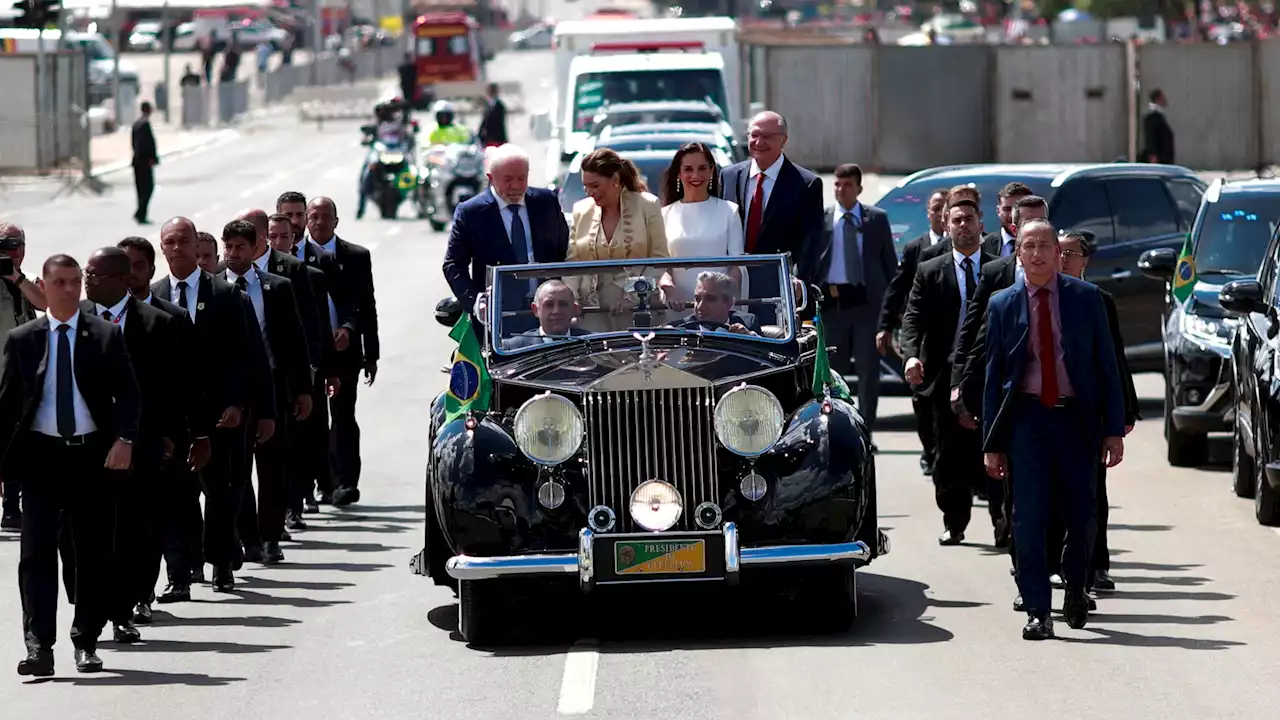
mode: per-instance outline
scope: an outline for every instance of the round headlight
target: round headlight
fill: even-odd
[[[780,403],[774,395],[763,388],[743,384],[727,392],[716,405],[714,416],[716,434],[720,441],[732,452],[747,457],[757,456],[769,450],[777,441],[781,435],[785,418]]]
[[[514,425],[516,443],[525,454],[536,463],[550,466],[559,464],[569,459],[578,451],[584,436],[584,425],[582,415],[572,402],[561,396],[545,393],[525,402],[516,413]]]
[[[646,530],[657,532],[664,531],[674,526],[679,520],[683,511],[682,497],[677,489],[669,483],[655,479],[644,482],[633,491],[630,503],[630,512],[635,522]]]

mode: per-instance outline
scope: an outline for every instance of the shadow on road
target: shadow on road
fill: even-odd
[[[221,602],[236,605],[270,605],[300,608],[321,608],[344,604],[349,604],[350,601],[342,600],[323,600],[307,597],[285,597],[268,595],[243,589],[239,585],[228,594],[230,599]]]
[[[293,646],[283,645],[268,645],[215,641],[191,641],[150,639],[136,644],[124,644],[116,643],[104,644],[104,647],[109,647],[115,652],[204,652],[224,654],[252,654],[289,649]]]
[[[1091,624],[1085,628],[1085,632],[1091,632],[1099,636],[1095,638],[1059,637],[1060,641],[1078,644],[1103,645],[1114,645],[1132,647],[1157,648],[1172,648],[1192,650],[1224,650],[1234,646],[1243,646],[1244,642],[1207,639],[1182,638],[1166,636],[1147,636],[1096,627]]]
[[[297,619],[266,616],[220,617],[196,617],[192,618],[178,617],[164,611],[156,610],[154,616],[157,624],[167,627],[233,627],[256,628],[283,628],[303,622]]]
[[[29,681],[24,684],[33,684],[56,683],[89,686],[132,686],[181,685],[197,687],[225,686],[234,682],[242,682],[248,679],[243,677],[220,677],[197,673],[170,673],[155,671],[132,670],[118,669],[98,674],[75,677],[61,677],[45,678]]]

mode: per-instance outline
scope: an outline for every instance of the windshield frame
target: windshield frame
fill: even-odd
[[[1211,214],[1220,218],[1226,208],[1230,208],[1233,215],[1240,212],[1245,204],[1255,203],[1273,205],[1280,209],[1280,192],[1256,192],[1223,194],[1214,202],[1203,201],[1192,229],[1192,259],[1197,269],[1197,274],[1219,274],[1237,278],[1256,277],[1265,259],[1268,246],[1280,226],[1280,212],[1269,214],[1256,210],[1244,212],[1258,216],[1256,221],[1267,228],[1266,238],[1258,249],[1259,258],[1256,267],[1241,273],[1241,268],[1224,268],[1221,263],[1210,265],[1203,262],[1206,243],[1223,243],[1230,247],[1235,247],[1243,244],[1234,240],[1230,242],[1220,237],[1211,239],[1207,236],[1212,232],[1226,230],[1229,221],[1219,220],[1211,225]],[[1230,269],[1237,272],[1223,272]]]
[[[718,339],[757,343],[774,351],[795,342],[801,321],[797,319],[796,300],[791,282],[795,269],[788,254],[750,255],[665,258],[642,258],[573,262],[516,264],[487,267],[486,291],[488,295],[487,316],[481,320],[485,324],[486,352],[493,360],[515,359],[546,348],[562,348],[575,343],[631,338],[639,330],[630,328],[616,331],[596,332],[555,342],[519,348],[504,349],[498,313],[502,303],[500,278],[532,279],[553,277],[559,274],[583,275],[613,269],[642,266],[650,270],[650,274],[660,276],[663,268],[695,266],[721,267],[725,266],[764,267],[772,266],[777,268],[781,303],[776,312],[789,318],[786,328],[787,332],[781,339],[719,332],[705,332],[676,327],[651,327],[643,329],[656,337],[714,337]]]

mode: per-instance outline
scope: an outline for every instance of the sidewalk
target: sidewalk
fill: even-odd
[[[130,165],[132,161],[132,140],[130,128],[122,128],[118,131],[93,137],[90,146],[90,158],[95,174],[110,172],[121,167]],[[183,130],[177,126],[171,127],[153,121],[152,126],[158,150],[161,158],[213,142],[227,135],[227,130],[215,129]]]

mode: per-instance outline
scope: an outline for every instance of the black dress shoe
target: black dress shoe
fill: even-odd
[[[1054,573],[1050,575],[1049,581],[1051,586],[1055,589],[1061,589],[1065,588],[1065,583],[1062,577],[1059,573]]]
[[[1005,517],[995,521],[993,527],[993,543],[996,548],[1005,549],[1009,547],[1011,540],[1011,528],[1009,522]]]
[[[190,571],[190,582],[193,584],[203,584],[208,582],[204,571],[203,564],[201,566]]]
[[[281,562],[286,558],[280,547],[278,542],[274,542],[265,543],[263,563],[268,564],[276,564]]]
[[[1013,609],[1018,612],[1022,612],[1025,611],[1025,604],[1022,596],[1020,594],[1015,597],[1013,604]]]
[[[319,507],[315,498],[311,497],[306,497],[304,500],[303,512],[308,513],[319,513]],[[328,504],[332,502],[332,497],[329,496],[325,503]]]
[[[221,569],[215,568],[213,576],[213,588],[214,592],[224,593],[231,592],[234,588],[234,578],[233,571],[229,568],[223,568]]]
[[[1044,640],[1054,638],[1053,622],[1047,613],[1040,614],[1032,613],[1028,613],[1028,621],[1022,631],[1022,636],[1024,640]]]
[[[308,526],[300,514],[290,509],[286,514],[286,528],[290,530],[304,530],[308,529]]]
[[[963,541],[965,537],[964,532],[954,532],[948,529],[943,532],[938,538],[938,544],[945,546],[951,546],[960,545]]]
[[[286,530],[282,530],[280,534],[280,542],[288,542],[293,540],[292,535]]]
[[[322,491],[317,493],[316,503],[320,504],[333,504],[334,496],[333,491]],[[318,512],[319,508],[317,506],[314,512]]]
[[[1115,584],[1114,580],[1107,571],[1097,571],[1094,576],[1093,586],[1096,590],[1105,591],[1111,591],[1115,590]]]
[[[934,467],[934,459],[932,455],[926,454],[922,454],[919,461],[920,467],[923,474],[930,477],[933,473]]]
[[[171,583],[166,586],[165,591],[157,598],[156,602],[162,604],[167,604],[179,602],[187,602],[191,600],[189,585],[180,585]]]
[[[128,621],[124,623],[115,623],[113,627],[113,638],[117,643],[126,644],[138,643],[141,639],[140,632],[132,621]]]
[[[17,674],[24,676],[46,677],[54,675],[54,656],[52,650],[28,649],[27,657],[17,664]]]
[[[263,547],[260,545],[252,545],[250,546],[246,546],[244,552],[244,561],[259,563],[263,562],[264,556]],[[216,571],[215,573],[215,583],[216,581]]]
[[[133,618],[134,624],[149,625],[153,623],[153,613],[151,603],[141,603],[136,606]]]
[[[103,662],[96,652],[95,648],[76,648],[75,653],[76,667],[78,672],[85,673],[94,673],[103,671]]]
[[[333,495],[333,506],[346,506],[360,501],[360,492],[358,488],[341,487],[336,490]]]
[[[1092,593],[1086,595],[1088,602],[1088,607],[1089,611],[1096,611],[1098,606],[1096,599]]]
[[[1063,609],[1063,614],[1069,626],[1074,629],[1083,629],[1087,623],[1089,608],[1089,598],[1083,590],[1068,590],[1065,595]]]
[[[5,512],[0,517],[0,530],[5,530],[20,531],[22,524],[22,517],[21,512]]]

